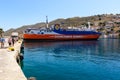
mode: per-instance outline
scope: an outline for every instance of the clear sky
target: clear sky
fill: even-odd
[[[107,14],[114,13],[112,14],[120,13],[120,0],[0,0],[0,28],[3,28],[4,32],[5,31],[11,28],[16,28],[20,27],[24,25],[29,25],[41,22],[45,22],[46,18],[46,14],[48,17],[49,21],[51,21],[60,18],[67,18],[79,16],[79,17],[95,15],[100,14]]]

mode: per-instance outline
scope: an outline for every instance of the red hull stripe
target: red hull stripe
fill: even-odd
[[[24,39],[39,39],[43,40],[41,39],[46,40],[68,40],[81,39],[98,39],[100,35],[96,34],[92,34],[88,35],[90,34],[86,35],[60,35],[46,34],[41,35],[35,34],[25,34],[23,35]]]

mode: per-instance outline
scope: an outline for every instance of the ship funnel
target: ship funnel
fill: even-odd
[[[88,22],[88,28],[91,29],[90,22]]]

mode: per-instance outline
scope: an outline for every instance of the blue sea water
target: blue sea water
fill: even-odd
[[[93,41],[73,41],[47,42],[25,42],[24,45],[24,57],[23,64],[22,68],[24,73],[26,77],[30,77],[33,76],[37,78],[37,80],[120,80],[120,40],[118,39],[99,39],[101,40]]]

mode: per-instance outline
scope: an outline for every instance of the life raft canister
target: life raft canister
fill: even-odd
[[[60,24],[55,24],[55,30],[59,30],[60,28]]]

